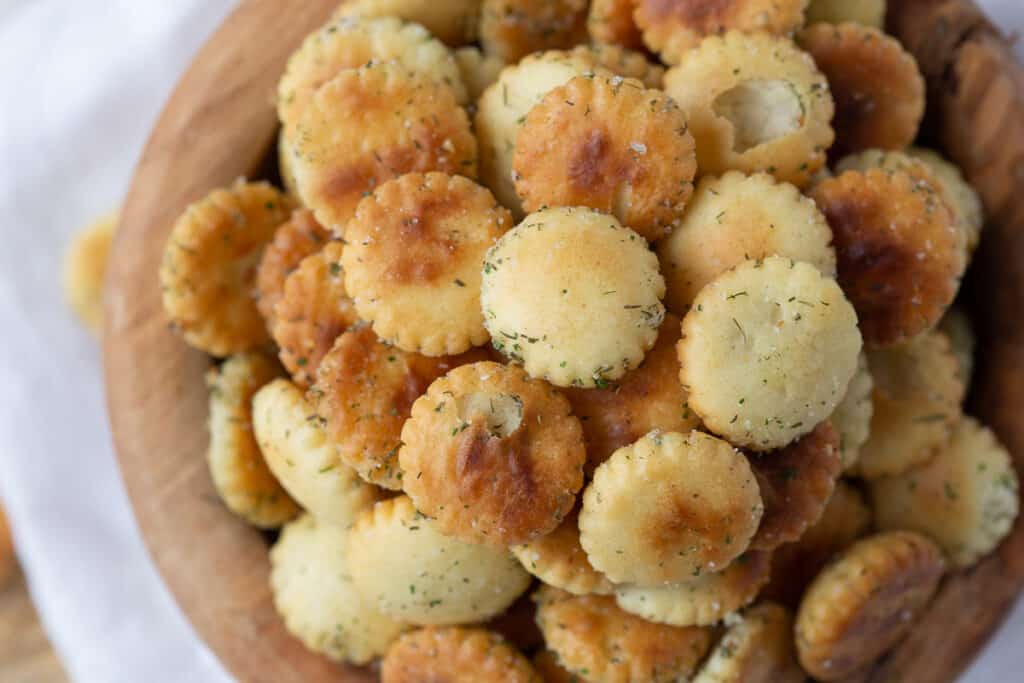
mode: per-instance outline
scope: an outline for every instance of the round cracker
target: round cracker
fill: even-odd
[[[398,464],[402,427],[409,415],[413,404],[434,380],[459,364],[484,358],[479,352],[452,358],[432,358],[402,351],[379,340],[369,327],[357,326],[340,336],[319,366],[316,381],[309,393],[318,415],[322,419],[329,438],[335,445],[342,462],[353,468],[368,482],[394,490],[402,488],[402,474]]]
[[[479,99],[474,122],[474,129],[479,139],[480,167],[480,180],[490,188],[500,202],[511,210],[518,220],[524,215],[515,188],[512,176],[513,157],[519,131],[529,112],[550,90],[567,82],[575,76],[594,71],[597,67],[593,55],[588,51],[551,51],[526,57],[520,62],[504,69],[496,82],[487,89]]]
[[[349,574],[360,595],[372,603],[379,612],[402,622],[419,625],[451,625],[488,619],[504,611],[528,588],[532,579],[507,549],[469,543],[441,533],[434,521],[419,513],[407,496],[398,496],[378,503],[360,516],[349,536]]]
[[[257,352],[234,355],[207,373],[206,379],[209,392],[209,426],[210,438],[207,459],[214,485],[221,499],[230,510],[255,526],[263,528],[276,528],[295,517],[300,509],[274,476],[265,461],[253,429],[252,397],[261,387],[282,375],[281,368],[272,358]]]
[[[545,379],[558,386],[605,387],[639,365],[656,340],[665,312],[660,300],[665,293],[656,258],[640,235],[622,226],[615,218],[590,209],[556,208],[533,213],[499,240],[485,258],[481,296],[486,325],[495,348],[524,367],[531,376]]]
[[[460,70],[460,74],[469,94],[470,102],[475,103],[487,88],[497,81],[501,72],[506,66],[505,62],[493,56],[483,54],[480,49],[474,46],[467,46],[455,50],[454,55]]]
[[[796,661],[794,640],[792,630],[793,618],[784,607],[771,603],[762,603],[746,610],[732,622],[692,683],[804,683],[806,676]]]
[[[272,331],[274,322],[274,308],[283,295],[287,277],[297,268],[304,259],[320,250],[329,238],[329,234],[314,218],[312,212],[305,209],[300,209],[293,212],[290,219],[277,228],[272,241],[264,250],[257,273],[258,308]]]
[[[591,565],[580,543],[580,533],[578,523],[578,510],[573,510],[553,532],[522,545],[512,546],[511,551],[527,571],[549,585],[577,595],[599,594],[608,595],[614,591],[614,585]]]
[[[946,195],[950,199],[967,235],[967,247],[970,253],[975,250],[980,240],[985,221],[984,208],[979,194],[966,180],[961,169],[934,150],[912,147],[906,153],[925,164],[943,187]]]
[[[773,552],[772,559],[771,580],[761,594],[764,598],[778,601],[790,607],[797,607],[805,590],[831,559],[867,533],[872,528],[872,513],[859,490],[844,481],[840,481],[817,523],[811,526],[796,542],[784,545]]]
[[[970,417],[963,417],[957,424],[948,443],[943,445],[931,460],[900,475],[876,480],[871,483],[871,497],[879,529],[907,529],[926,534],[939,543],[954,567],[970,567],[993,550],[1009,533],[1019,512],[1019,483],[1010,454],[991,431]]]
[[[898,41],[876,28],[856,23],[843,23],[838,25],[816,24],[801,32],[798,39],[800,46],[812,55],[819,69],[826,75],[835,103],[835,117],[832,123],[836,133],[836,152],[840,153],[874,148],[901,149],[911,144],[916,137],[925,110],[925,84],[914,57],[907,52]]]
[[[656,587],[622,586],[616,589],[616,601],[620,608],[650,621],[677,626],[705,626],[715,624],[753,601],[760,590],[769,581],[771,562],[770,552],[751,551],[740,556],[721,571],[711,572],[698,572],[683,582]]]
[[[377,17],[392,16],[421,25],[450,46],[458,46],[473,42],[477,37],[481,0],[445,0],[441,2],[434,0],[347,0],[335,11],[334,20],[346,16]]]
[[[402,349],[434,356],[459,354],[487,342],[489,338],[480,307],[480,282],[485,253],[513,224],[510,212],[497,204],[491,192],[466,178],[438,173],[413,173],[388,181],[361,202],[346,229],[346,245],[341,259],[345,274],[345,289],[350,293],[360,317],[371,323],[377,335]]]
[[[755,477],[746,458],[728,443],[694,430],[686,434],[654,432],[619,450],[596,470],[592,481],[585,490],[579,519],[580,541],[592,565],[614,582],[654,586],[688,580],[705,572],[720,571],[747,549],[762,517],[763,506]]]
[[[361,67],[372,61],[397,63],[409,71],[416,72],[451,87],[460,104],[469,100],[452,52],[420,25],[405,22],[393,16],[376,17],[363,14],[363,18],[351,16],[338,17],[310,34],[291,56],[277,87],[277,115],[286,130],[296,125],[314,97],[318,89],[344,71]],[[354,8],[357,3],[345,3]]]
[[[279,358],[297,384],[306,388],[313,383],[319,364],[341,334],[358,321],[357,311],[345,287],[345,274],[340,264],[343,248],[341,242],[333,241],[327,243],[318,251],[302,260],[297,268],[286,278],[281,297],[274,306],[272,336],[280,349]]]
[[[630,614],[617,607],[613,598],[606,596],[574,596],[549,587],[543,587],[533,596],[538,605],[537,619],[549,649],[553,651],[564,668],[583,679],[611,683],[631,683],[638,680],[647,683],[671,683],[690,678],[713,643],[711,629],[696,627],[677,627],[652,623]]]
[[[644,49],[642,34],[633,17],[634,5],[633,0],[591,0],[587,26],[589,35],[593,43],[599,45],[617,45],[632,50],[640,50]]]
[[[689,393],[689,404],[710,430],[734,443],[760,452],[780,448],[810,431],[830,415],[842,399],[855,372],[861,345],[855,312],[834,280],[823,276],[813,266],[780,257],[770,257],[761,261],[748,261],[716,278],[699,293],[682,323],[682,338],[677,347],[681,363],[680,380]]]
[[[686,118],[675,102],[661,91],[646,89],[640,81],[614,76],[579,76],[551,91],[529,112],[517,141],[513,165],[516,188],[525,211],[534,212],[546,206],[586,206],[614,215],[651,242],[661,238],[678,224],[679,216],[693,190],[692,181],[697,170],[693,138],[688,131]]]
[[[873,397],[874,381],[869,368],[866,354],[862,352],[858,358],[857,370],[850,382],[845,396],[829,418],[839,437],[839,449],[844,472],[852,471],[859,460],[861,448],[870,436],[874,407]]]
[[[952,429],[960,417],[965,388],[959,373],[959,366],[946,337],[938,332],[930,332],[904,344],[870,352],[868,358],[875,385],[873,395],[873,414],[869,438],[862,447],[856,471],[868,479],[899,474],[930,459],[938,447],[947,442]]]
[[[901,171],[889,171],[875,168],[864,172],[848,171],[840,176],[822,181],[813,189],[812,194],[831,226],[838,260],[838,279],[857,311],[865,341],[870,345],[883,346],[909,339],[933,327],[954,299],[966,264],[965,243],[952,215],[930,184]]]
[[[293,126],[284,130],[294,157],[293,168],[300,195],[320,223],[340,236],[364,194],[383,182],[408,172],[438,171],[475,177],[477,148],[466,113],[459,105],[452,89],[420,73],[410,72],[398,62],[370,63],[362,67],[343,71],[318,89]]]
[[[593,60],[595,65],[623,78],[631,78],[641,81],[645,87],[652,89],[661,89],[666,68],[659,63],[652,63],[646,54],[614,45],[591,44],[578,46],[572,50],[573,53]]]
[[[810,25],[821,22],[832,24],[839,24],[847,22],[854,22],[880,29],[884,28],[887,5],[887,0],[810,0],[806,13],[806,23]]]
[[[115,211],[98,218],[74,238],[65,252],[63,271],[63,292],[69,306],[81,322],[97,337],[102,332],[104,316],[103,303],[103,287],[109,252],[119,220],[119,212]]]
[[[758,532],[751,541],[750,548],[757,550],[774,550],[782,544],[798,540],[808,528],[818,521],[833,493],[842,468],[842,462],[839,450],[839,437],[829,421],[820,424],[809,434],[781,450],[754,457],[750,463],[758,482],[764,506],[764,512]]]
[[[320,522],[347,528],[353,524],[359,512],[371,506],[380,496],[379,489],[364,482],[353,469],[341,462],[334,444],[327,437],[324,428],[301,389],[285,379],[278,379],[262,387],[252,398],[252,426],[254,435],[268,467],[289,495]]]
[[[831,246],[832,234],[827,222],[813,201],[802,195],[792,184],[779,182],[764,172],[749,176],[733,171],[720,177],[708,176],[701,179],[677,226],[670,235],[657,245],[657,252],[667,286],[666,304],[674,313],[685,314],[700,290],[719,275],[749,259],[759,259],[777,255],[809,263],[825,275],[835,277],[837,256]]]
[[[798,611],[795,627],[798,655],[802,668],[821,681],[836,681],[858,673],[899,641],[914,625],[914,621],[935,593],[944,570],[944,563],[940,549],[929,538],[910,532],[890,532],[875,535],[859,541],[845,551],[816,578],[805,595]]]
[[[304,515],[297,520],[286,525],[270,552],[270,582],[274,603],[288,630],[310,649],[336,661],[364,664],[383,654],[405,627],[375,611],[372,606],[359,595],[347,572],[348,531],[338,526],[318,522],[310,515]]]
[[[668,313],[659,331],[656,344],[646,355],[642,364],[619,380],[602,389],[569,388],[564,391],[572,407],[573,414],[579,417],[583,428],[589,471],[603,463],[618,449],[629,445],[653,430],[687,432],[698,427],[701,421],[688,406],[688,395],[678,380],[679,364],[675,349],[681,334],[680,319]]]
[[[786,37],[804,24],[804,11],[809,0],[719,0],[712,2],[705,0],[634,0],[635,10],[634,19],[642,31],[644,41],[651,50],[660,54],[665,63],[678,64],[687,52],[697,47],[705,37],[719,35],[729,31],[773,34]]]
[[[404,487],[418,509],[435,518],[441,532],[473,542],[507,546],[527,542],[555,530],[570,512],[583,482],[584,451],[580,423],[570,412],[568,401],[549,385],[529,378],[520,368],[487,361],[459,367],[431,384],[425,395],[413,404],[410,418],[402,430],[400,458]]]
[[[427,681],[443,681],[447,683],[540,683],[538,674],[527,659],[497,634],[481,628],[440,628],[430,627],[408,633],[399,638],[389,649],[381,664],[381,683],[423,683]]]
[[[669,70],[665,77],[665,89],[686,112],[697,146],[698,163],[702,173],[720,174],[732,169],[748,172],[765,171],[780,179],[804,188],[825,164],[826,154],[835,137],[831,123],[834,105],[827,81],[810,56],[800,50],[788,39],[763,34],[747,35],[733,31],[723,35],[706,38],[698,47],[684,54],[678,66]]]
[[[256,348],[266,343],[270,338],[256,303],[256,274],[263,248],[272,239],[277,227],[289,217],[291,206],[287,198],[265,182],[251,183],[240,181],[229,188],[216,190],[188,207],[176,221],[168,238],[159,273],[165,312],[188,344],[212,355],[222,357]]]
[[[480,43],[487,54],[493,55],[508,63],[514,63],[532,53],[546,50],[568,48],[587,41],[587,26],[588,0],[483,0],[479,28]]]

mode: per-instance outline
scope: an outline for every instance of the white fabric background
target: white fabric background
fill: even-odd
[[[4,97],[0,112],[0,366],[0,497],[8,509],[34,596],[46,627],[74,680],[92,682],[209,682],[229,680],[215,659],[198,641],[158,577],[142,545],[109,444],[97,344],[65,313],[59,283],[62,252],[70,237],[84,222],[118,204],[149,129],[176,79],[192,55],[235,2],[223,0],[0,0],[0,83]],[[971,683],[1018,680],[1024,624],[1024,602],[965,679]],[[1019,0],[982,0],[1008,29],[1024,29],[1024,4]]]

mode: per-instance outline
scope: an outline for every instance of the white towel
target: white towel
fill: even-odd
[[[161,106],[190,57],[235,3],[225,0],[0,0],[0,83],[4,89],[0,113],[0,383],[0,496],[7,506],[33,594],[46,627],[71,676],[78,681],[105,683],[219,682],[230,679],[196,637],[158,577],[142,545],[111,450],[106,423],[97,345],[66,313],[59,285],[61,254],[71,235],[92,217],[117,205],[128,183],[134,162]],[[1014,679],[1020,672],[1015,645],[1024,633],[1024,609],[1019,609],[966,679],[972,683]],[[1006,27],[1024,28],[1024,7],[1019,0],[988,0],[987,4]]]

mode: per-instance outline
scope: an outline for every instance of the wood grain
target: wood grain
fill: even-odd
[[[187,347],[169,329],[161,308],[156,275],[164,241],[174,218],[187,203],[259,167],[277,129],[270,95],[291,49],[336,6],[336,0],[246,0],[198,56],[180,84],[155,129],[138,168],[124,211],[108,275],[105,350],[109,410],[123,474],[149,549],[173,593],[203,639],[241,681],[343,683],[374,680],[370,673],[336,666],[306,650],[286,633],[270,602],[266,539],[231,516],[218,502],[206,470],[206,398],[202,375],[209,361]],[[976,294],[982,340],[973,411],[995,427],[1024,470],[1024,321],[1024,99],[1024,76],[998,33],[969,0],[890,0],[891,27],[917,56],[931,86],[928,134],[942,145],[980,189],[991,217],[969,290]],[[949,578],[919,628],[893,653],[860,680],[944,683],[954,680],[999,624],[1024,582],[1024,524],[1020,523],[997,554],[972,570]]]
[[[156,276],[164,243],[173,221],[187,204],[239,176],[252,173],[264,159],[277,129],[271,96],[289,54],[307,33],[327,19],[337,0],[247,0],[234,12],[199,54],[167,104],[144,151],[123,210],[121,226],[114,244],[108,276],[104,354],[110,415],[122,472],[149,550],[172,592],[200,635],[230,671],[241,680],[274,683],[343,683],[373,680],[368,674],[334,665],[307,650],[285,630],[271,603],[266,540],[225,510],[216,497],[206,467],[206,394],[202,377],[209,362],[202,354],[189,350],[169,328],[162,310]]]

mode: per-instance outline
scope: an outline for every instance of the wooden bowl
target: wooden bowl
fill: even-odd
[[[242,175],[256,175],[271,148],[277,126],[271,95],[288,56],[306,34],[327,19],[338,0],[245,0],[199,54],[168,103],[142,156],[125,205],[108,275],[105,359],[109,410],[122,471],[146,543],[173,594],[201,636],[228,669],[242,681],[344,683],[375,680],[370,672],[332,664],[307,650],[286,632],[271,603],[266,538],[230,514],[218,501],[205,465],[207,399],[203,376],[210,360],[188,347],[169,328],[161,306],[157,270],[172,221],[188,203]],[[965,295],[974,303],[981,342],[972,411],[994,427],[1014,455],[1020,472],[1024,459],[1024,299],[1024,70],[1015,63],[1005,41],[969,0],[890,0],[891,28],[917,56],[930,84],[931,104],[925,133],[959,163],[984,197],[990,222]],[[951,576],[913,634],[862,680],[934,683],[954,680],[999,624],[1024,583],[1024,523],[1020,520],[998,553],[971,570]]]

